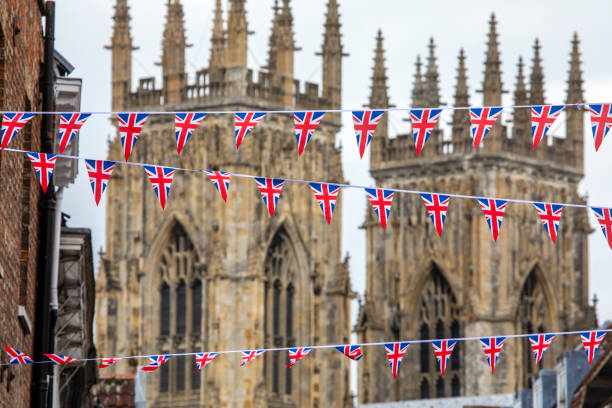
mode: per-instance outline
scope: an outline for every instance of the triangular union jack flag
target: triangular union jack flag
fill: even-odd
[[[165,209],[166,204],[174,174],[176,169],[172,168],[159,166],[144,166],[145,171],[154,189],[156,195],[161,205],[162,209]]]
[[[332,184],[320,183],[309,183],[315,197],[323,212],[323,214],[328,224],[330,224],[331,220],[338,196],[340,190],[340,186]]]
[[[238,149],[246,136],[250,133],[257,124],[266,116],[266,112],[245,112],[241,113],[235,113],[235,134],[236,148]]]
[[[594,139],[595,149],[597,152],[608,132],[612,126],[612,119],[611,104],[589,104],[588,108],[591,114],[591,127]]]
[[[600,345],[603,340],[606,333],[605,331],[591,331],[589,332],[584,332],[580,333],[581,338],[585,351],[590,366]]]
[[[471,108],[469,109],[471,124],[470,132],[473,139],[473,147],[477,148],[487,135],[502,112],[502,108],[488,107],[481,108]]]
[[[119,358],[102,358],[101,361],[100,365],[97,367],[100,368],[100,369],[108,367],[114,364],[118,361],[119,361]]]
[[[242,351],[241,355],[242,361],[240,365],[240,366],[244,366],[253,360],[257,357],[261,355],[266,351],[264,350],[244,350],[246,351]]]
[[[30,120],[35,116],[31,113],[4,113],[2,120],[2,125],[0,129],[0,144],[1,150],[5,149],[11,141],[27,123]]]
[[[457,342],[457,340],[442,340],[440,341],[433,341],[432,344],[434,351],[442,376],[444,376],[445,370],[447,366],[448,361]]]
[[[288,364],[286,368],[290,368],[294,366],[297,362],[308,354],[312,349],[311,347],[302,347],[298,348],[294,348],[288,349],[290,363]]]
[[[77,361],[79,360],[68,356],[67,356],[59,354],[49,354],[45,353],[44,355],[50,359],[55,365],[61,365]]]
[[[562,205],[534,202],[533,204],[553,243],[556,243],[559,225],[563,208]]]
[[[500,354],[502,350],[505,339],[505,337],[489,337],[487,338],[481,338],[480,341],[492,373],[493,375]]]
[[[500,200],[484,198],[479,198],[478,201],[481,207],[486,219],[488,225],[491,231],[494,241],[496,242],[498,237],[507,203],[507,200]]]
[[[149,358],[149,364],[145,366],[141,367],[141,370],[147,372],[152,372],[156,370],[169,360],[172,356],[170,355],[155,355],[147,357]]]
[[[30,364],[34,362],[28,355],[6,345],[4,347],[10,359],[10,364]]]
[[[392,202],[394,196],[394,192],[392,190],[365,188],[366,193],[375,213],[379,219],[383,228],[386,229],[386,227],[390,213]]]
[[[385,348],[389,363],[394,379],[396,378],[402,359],[404,356],[410,343],[408,342],[398,342],[394,343],[386,343]]]
[[[116,163],[112,161],[96,160],[92,160],[86,159],[85,161],[89,177],[89,181],[93,192],[96,205],[99,205],[100,200],[106,188],[113,171]]]
[[[26,152],[26,154],[31,161],[41,185],[43,192],[46,192],[48,186],[50,185],[55,163],[58,155],[47,153]]]
[[[540,335],[528,336],[528,337],[536,362],[535,364],[538,365],[544,353],[550,345],[555,336],[551,334],[544,334]]]
[[[298,145],[298,153],[300,157],[319,124],[326,112],[314,112],[310,111],[308,112],[294,112],[294,121],[296,137]]]
[[[137,141],[144,125],[149,115],[148,113],[121,113],[117,114],[118,120],[118,124],[122,146],[124,151],[125,160],[128,161],[130,156]]]
[[[336,349],[347,357],[355,361],[359,361],[363,356],[361,346],[359,345],[345,345],[343,346],[337,346]]]
[[[196,368],[194,371],[194,373],[199,371],[204,367],[211,363],[214,358],[219,354],[217,353],[197,353],[195,356]]]
[[[353,111],[352,114],[357,143],[361,159],[373,136],[378,124],[384,113],[382,110],[376,110],[372,111],[369,110],[365,111]]]
[[[439,236],[441,236],[445,220],[449,205],[450,200],[450,196],[446,195],[436,194],[422,193],[421,196],[425,204],[427,210]]]
[[[206,115],[206,113],[177,113],[175,116],[175,135],[177,146],[177,150],[179,155],[180,155],[184,147],[189,140],[193,132],[199,125]]]
[[[59,135],[59,148],[60,154],[64,152],[65,149],[71,142],[78,133],[85,122],[92,115],[89,113],[66,113],[60,114]]]
[[[416,150],[417,156],[419,155],[430,136],[437,123],[437,122],[441,115],[442,109],[411,109],[410,114],[412,129]]]
[[[563,105],[547,105],[543,106],[531,106],[531,125],[533,145],[534,151],[543,137],[544,138],[552,125],[562,111],[564,107]]]
[[[227,201],[227,196],[231,177],[230,173],[221,171],[213,171],[205,170],[204,173],[208,176],[210,180],[214,185],[217,190],[220,194],[224,201]]]
[[[273,216],[278,201],[283,187],[284,180],[280,179],[267,178],[255,177],[255,181],[260,191],[261,196],[269,212],[270,216]]]
[[[604,236],[610,248],[612,249],[612,209],[608,208],[601,208],[591,207],[592,211],[596,217],[599,223],[602,230]]]

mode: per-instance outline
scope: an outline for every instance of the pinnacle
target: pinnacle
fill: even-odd
[[[379,29],[377,33],[375,54],[371,89],[370,106],[380,108],[388,106],[387,81],[386,70],[385,65],[384,50],[382,30]]]
[[[532,60],[533,65],[530,80],[530,104],[539,105],[544,104],[544,76],[542,66],[542,61],[540,56],[540,52],[541,46],[537,37],[534,44],[534,56]]]
[[[517,65],[518,70],[516,78],[516,87],[514,95],[514,101],[515,105],[524,105],[528,104],[528,95],[525,83],[525,80],[523,71],[524,65],[522,56],[519,56],[519,59]]]
[[[434,38],[432,36],[428,45],[429,51],[425,76],[425,102],[428,107],[436,107],[441,104],[440,100],[439,79],[438,69],[436,63]]]
[[[583,102],[583,94],[582,83],[583,85],[581,66],[579,46],[580,42],[577,33],[574,33],[571,43],[572,43],[572,50],[570,54],[570,65],[568,82],[567,103],[579,103]]]
[[[458,58],[457,79],[455,94],[455,106],[469,106],[469,96],[467,82],[467,77],[465,63],[465,55],[464,50],[465,49],[461,48]]]
[[[422,107],[426,104],[424,100],[424,87],[423,78],[421,70],[422,64],[420,55],[417,55],[415,66],[415,71],[413,87],[412,94],[412,107]]]

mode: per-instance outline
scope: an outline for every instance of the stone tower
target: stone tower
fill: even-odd
[[[162,211],[142,167],[117,166],[107,192],[107,243],[97,280],[97,344],[100,355],[111,356],[245,349],[350,342],[350,288],[348,262],[341,259],[341,207],[337,207],[329,227],[307,186],[286,182],[274,217],[270,218],[252,179],[232,178],[227,203],[222,200],[206,176],[188,171],[175,174],[166,211]],[[293,78],[293,19],[289,0],[275,7],[268,70],[255,73],[246,66],[248,29],[245,0],[230,0],[226,28],[219,0],[214,11],[209,67],[196,72],[194,82],[187,82],[184,54],[186,42],[181,1],[169,0],[162,46],[162,87],[157,86],[154,78],[141,78],[135,91],[130,88],[130,59],[132,48],[126,0],[117,0],[112,50],[113,66],[113,110],[210,112],[179,156],[176,152],[173,114],[150,116],[130,160],[182,168],[211,169],[281,178],[296,178],[343,182],[340,153],[333,143],[341,121],[330,114],[321,123],[299,161],[291,114],[268,114],[237,150],[234,143],[234,116],[213,111],[335,109],[340,102],[342,49],[336,0],[329,0],[323,50],[323,93],[315,83],[301,83]],[[194,406],[301,407],[350,405],[349,360],[334,350],[315,350],[292,369],[286,369],[287,352],[270,352],[241,368],[239,354],[222,355],[198,374],[193,374],[193,358],[173,358],[162,368],[147,376],[146,397],[151,406]],[[144,361],[122,361],[100,373],[106,375],[133,375]],[[110,144],[109,158],[114,161],[123,157],[118,136]]]
[[[366,292],[356,328],[360,342],[375,342],[585,329],[595,327],[594,309],[588,303],[588,278],[587,237],[590,230],[585,209],[564,209],[556,245],[551,242],[532,205],[509,203],[498,242],[494,243],[481,210],[474,200],[452,198],[442,236],[438,236],[419,195],[396,194],[387,229],[383,230],[369,208],[364,225],[367,236],[367,269]],[[467,110],[455,110],[445,138],[441,130],[436,130],[417,159],[411,134],[389,138],[386,127],[381,127],[372,144],[371,174],[379,187],[464,194],[485,197],[504,197],[554,202],[585,203],[577,190],[583,175],[583,113],[573,107],[566,110],[567,135],[542,144],[533,152],[529,124],[529,111],[515,109],[511,132],[500,119],[481,148],[474,150],[471,145]],[[508,339],[493,377],[490,372],[480,345],[474,341],[460,342],[456,347],[444,377],[440,376],[430,342],[410,345],[396,381],[392,377],[384,353],[371,353],[359,363],[359,401],[363,403],[480,394],[507,393],[528,386],[528,379],[537,372],[527,340]],[[454,106],[494,106],[502,103],[501,62],[495,20],[491,17],[482,87],[483,101],[470,102],[464,50],[459,55]],[[540,44],[536,40],[529,91],[526,87],[520,59],[515,96],[515,103],[545,102]],[[433,45],[431,41],[425,79],[417,69],[412,105],[421,106],[433,97],[438,88]],[[377,108],[389,106],[381,36],[378,34],[370,105]],[[574,36],[570,62],[567,102],[582,102],[582,84],[578,40]],[[576,339],[564,336],[556,338],[541,363],[541,368],[552,368],[561,352]]]

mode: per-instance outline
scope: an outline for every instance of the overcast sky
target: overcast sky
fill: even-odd
[[[386,63],[392,104],[406,108],[409,104],[416,55],[426,56],[428,39],[433,36],[436,44],[443,101],[452,105],[458,53],[462,46],[466,52],[471,102],[474,106],[482,103],[481,95],[474,92],[481,86],[488,18],[493,11],[497,15],[504,88],[513,92],[518,58],[522,54],[529,74],[534,38],[540,38],[545,77],[547,103],[564,103],[571,36],[576,30],[580,37],[587,103],[612,101],[612,49],[608,41],[612,36],[612,3],[604,0],[590,0],[587,7],[581,1],[482,1],[456,2],[445,1],[411,2],[403,1],[339,0],[344,46],[350,56],[344,59],[343,108],[359,108],[368,100],[376,31],[381,28],[385,37]],[[110,111],[110,53],[102,47],[110,43],[114,0],[62,0],[57,2],[56,48],[76,66],[73,76],[83,78],[82,111]],[[140,77],[155,76],[160,85],[161,69],[153,63],[160,61],[162,36],[166,11],[165,0],[128,0],[131,10],[133,44],[141,48],[133,53],[133,88]],[[293,0],[295,41],[302,50],[295,55],[295,78],[321,83],[321,59],[313,54],[321,49],[326,0]],[[351,273],[354,290],[363,293],[365,286],[365,234],[359,227],[368,208],[362,190],[344,190],[341,197],[343,208],[343,248],[351,257]],[[70,226],[91,228],[96,253],[105,243],[105,214],[103,205],[95,207],[82,161],[77,181],[66,192],[62,210],[72,215]],[[187,38],[193,46],[187,50],[187,68],[191,81],[196,70],[207,66],[214,0],[183,0]],[[580,190],[592,205],[612,207],[612,190],[608,179],[612,169],[612,140],[606,140],[596,155],[591,135],[585,133],[586,175]],[[590,289],[599,296],[598,315],[600,323],[612,317],[612,298],[609,294],[612,283],[612,254],[593,218],[589,215],[594,231],[590,238]],[[251,0],[247,2],[249,28],[255,32],[249,39],[249,67],[255,70],[266,63],[273,0]],[[369,157],[359,160],[349,113],[344,115],[340,141],[343,147],[344,176],[353,184],[374,185],[368,174]],[[80,156],[102,159],[107,157],[107,139],[113,131],[107,116],[94,115],[81,131]],[[404,113],[393,113],[389,126],[393,133],[403,133],[409,130]],[[511,92],[505,96],[504,104],[511,104]],[[556,127],[554,133],[562,133],[562,127]],[[548,239],[543,231],[542,240]]]

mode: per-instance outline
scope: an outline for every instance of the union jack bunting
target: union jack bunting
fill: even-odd
[[[436,229],[437,233],[441,236],[445,220],[449,205],[450,200],[450,196],[446,195],[437,194],[421,193],[421,197],[423,200],[429,215]]]
[[[594,139],[595,149],[597,152],[608,132],[612,126],[612,119],[611,104],[591,104],[587,106],[591,115],[591,127]]]
[[[550,128],[564,108],[564,105],[548,105],[544,106],[531,106],[531,125],[533,145],[534,151],[543,137],[545,137]]]
[[[6,345],[4,347],[10,359],[9,363],[12,364],[30,364],[34,362],[29,356],[13,348]]]
[[[441,115],[442,109],[410,109],[410,115],[417,156],[419,155],[437,123],[437,122]]]
[[[2,120],[2,125],[0,129],[0,142],[1,150],[3,150],[7,147],[10,142],[19,132],[27,123],[30,120],[34,117],[34,114],[28,113],[4,113]]]
[[[145,171],[154,189],[156,195],[161,205],[162,209],[165,209],[166,204],[174,174],[176,169],[172,168],[159,166],[144,166]]]
[[[456,340],[442,340],[440,341],[433,341],[432,344],[434,351],[442,376],[444,376],[445,370],[447,366],[448,361],[457,342]]]
[[[179,155],[180,155],[184,147],[189,140],[193,132],[199,125],[206,115],[206,113],[177,113],[175,116],[175,135],[177,146],[177,150]]]
[[[501,114],[503,108],[486,107],[481,108],[470,108],[469,113],[470,111],[471,126],[470,130],[473,141],[473,147],[477,148],[487,135],[498,118]]]
[[[490,337],[488,338],[481,338],[480,341],[492,373],[493,374],[500,354],[502,350],[505,339],[505,337]]]
[[[359,360],[363,357],[362,350],[360,345],[346,345],[344,346],[337,346],[336,349],[347,357],[355,361]]]
[[[355,134],[360,156],[362,158],[373,136],[378,124],[384,113],[384,111],[376,110],[372,111],[368,110],[366,111],[353,111],[352,114],[354,125]]]
[[[170,355],[152,355],[154,356],[149,356],[149,360],[150,360],[148,365],[141,367],[141,370],[147,372],[152,372],[156,370],[169,360],[172,356]]]
[[[589,332],[584,332],[580,333],[581,338],[585,351],[589,364],[591,364],[600,345],[603,340],[606,333],[605,331],[591,331]]]
[[[528,336],[529,341],[536,361],[536,365],[538,365],[544,353],[550,345],[555,336],[556,335],[548,334],[545,335],[544,334],[540,335]]]
[[[369,200],[372,206],[374,211],[382,225],[383,229],[386,229],[386,227],[390,213],[392,202],[395,193],[391,190],[366,188],[365,190]]]
[[[118,120],[118,124],[122,146],[123,147],[125,160],[128,161],[131,154],[149,114],[145,113],[121,113],[117,114]]]
[[[71,142],[78,133],[85,122],[92,115],[89,113],[66,113],[64,114],[60,114],[59,135],[59,148],[60,154],[64,152],[65,149]]]
[[[543,203],[534,202],[533,204],[553,243],[556,243],[559,225],[563,208],[563,206],[555,204]]]
[[[507,203],[507,201],[503,200],[497,200],[485,198],[481,200],[479,197],[478,201],[481,207],[486,219],[488,225],[492,233],[494,241],[496,242],[498,237]]]
[[[235,113],[235,134],[236,148],[238,149],[244,139],[263,118],[265,117],[266,113],[262,112],[246,112],[242,113]]]
[[[275,209],[283,187],[284,180],[278,179],[256,177],[255,181],[260,191],[261,196],[269,212],[270,216],[273,216]]]
[[[266,351],[264,350],[245,350],[247,351],[242,351],[241,355],[242,361],[240,365],[240,366],[244,366],[257,357],[261,355]]]
[[[116,163],[112,161],[96,160],[92,160],[86,159],[85,161],[89,177],[89,181],[93,192],[96,205],[98,205],[102,196],[106,189],[109,180]]]
[[[298,348],[292,348],[288,350],[290,363],[287,366],[287,368],[290,368],[294,366],[297,362],[308,354],[312,349],[311,347],[302,347]]]
[[[211,363],[214,358],[219,354],[217,353],[197,353],[195,356],[196,368],[194,371],[194,373],[199,371],[204,367]]]
[[[328,224],[332,223],[331,222],[331,218],[333,214],[340,189],[340,186],[332,184],[320,183],[309,183],[315,197],[323,212],[323,214]]]
[[[59,354],[49,354],[45,353],[44,355],[50,359],[55,365],[61,365],[77,361],[79,360],[68,356],[67,356]]]
[[[604,236],[610,248],[612,249],[612,209],[608,208],[598,208],[592,207],[591,209],[598,221],[602,230]]]
[[[298,153],[300,157],[319,124],[326,112],[310,112],[294,112],[294,120],[296,137],[298,145]]]
[[[48,186],[50,185],[55,163],[57,158],[55,154],[46,153],[26,152],[26,154],[31,161],[41,185],[43,192],[46,192]]]
[[[105,368],[114,364],[118,361],[119,361],[119,358],[103,358],[101,361],[100,365],[97,367],[101,369],[104,368]]]
[[[217,190],[221,195],[224,201],[227,201],[227,197],[230,180],[231,178],[230,173],[221,171],[213,171],[205,170],[204,173],[208,176],[210,180],[214,185]]]
[[[394,343],[386,343],[385,348],[389,363],[394,379],[396,379],[402,359],[405,354],[410,343],[408,342],[398,342]]]

